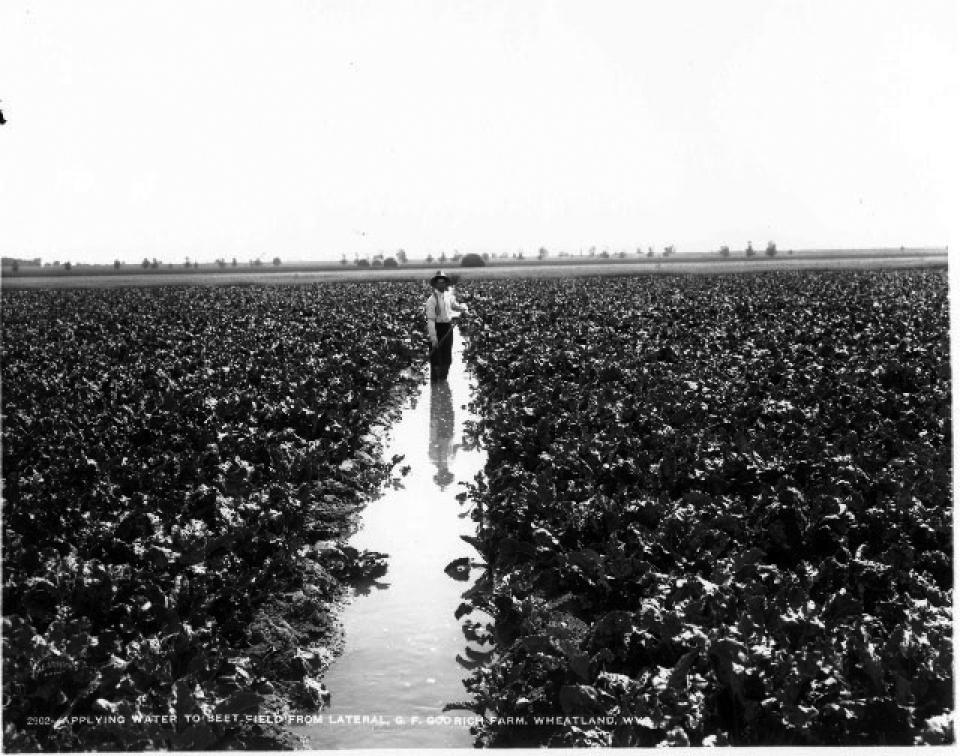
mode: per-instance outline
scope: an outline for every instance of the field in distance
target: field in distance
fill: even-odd
[[[198,284],[219,285],[265,283],[286,284],[336,280],[355,281],[420,280],[439,267],[462,279],[542,278],[651,274],[748,272],[767,270],[803,270],[938,267],[947,265],[947,248],[912,248],[908,249],[812,250],[779,253],[772,258],[762,254],[747,259],[739,252],[725,258],[716,253],[703,254],[681,253],[672,256],[609,258],[571,256],[541,260],[492,259],[482,268],[463,268],[458,263],[413,261],[395,268],[360,267],[332,262],[295,262],[277,265],[222,267],[205,263],[193,269],[177,265],[148,269],[128,264],[118,269],[111,265],[80,265],[69,269],[25,266],[16,272],[5,266],[2,272],[3,288],[85,288]]]

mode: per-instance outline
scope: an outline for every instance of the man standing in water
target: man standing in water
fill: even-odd
[[[449,279],[442,271],[438,271],[428,282],[434,291],[424,304],[431,347],[430,357],[431,369],[431,380],[436,381],[446,379],[452,358],[453,329],[452,318],[459,314],[467,312],[467,307],[457,303],[452,292],[448,291]]]

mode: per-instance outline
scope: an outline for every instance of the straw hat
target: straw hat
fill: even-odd
[[[449,284],[450,280],[446,274],[442,270],[438,270],[436,274],[429,279],[429,285],[435,288],[438,281],[442,280]]]

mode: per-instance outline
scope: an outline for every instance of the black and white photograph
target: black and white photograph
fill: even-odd
[[[474,749],[775,748],[873,753],[956,744],[951,308],[957,286],[949,249],[958,227],[960,6],[952,0],[682,0],[667,2],[556,0],[2,0],[0,11],[0,437],[2,449],[2,749],[6,752],[463,752]]]

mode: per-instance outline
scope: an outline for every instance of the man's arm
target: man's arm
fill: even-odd
[[[449,305],[452,310],[456,312],[468,312],[468,307],[464,304],[462,305],[457,302],[452,294],[449,297]]]
[[[435,319],[436,315],[435,310],[430,300],[428,300],[424,306],[427,323],[427,329],[431,344],[435,348],[437,345],[437,340]]]

